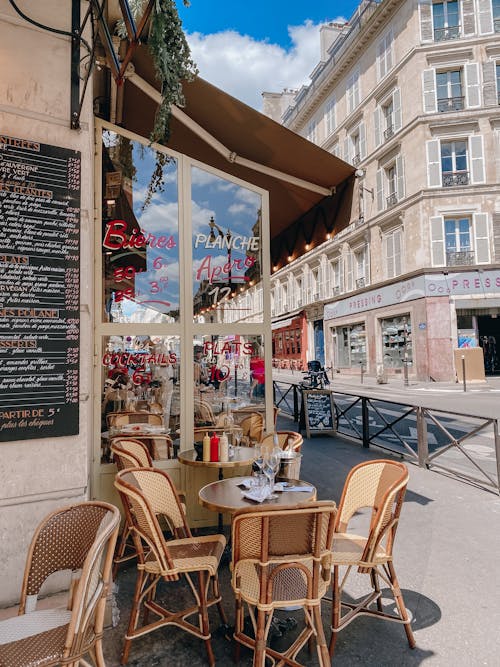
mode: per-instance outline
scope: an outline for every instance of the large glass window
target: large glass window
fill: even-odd
[[[462,139],[457,141],[441,141],[441,159],[443,186],[463,185],[467,185],[469,181],[467,149],[467,142]]]
[[[410,363],[413,361],[412,348],[412,329],[410,315],[406,314],[404,315],[381,320],[382,345],[383,361],[384,367],[389,368],[403,368],[405,363]]]
[[[437,104],[439,112],[455,111],[464,109],[464,99],[462,85],[462,73],[460,69],[455,69],[436,73]]]
[[[458,265],[469,265],[474,263],[474,253],[472,249],[471,230],[471,221],[469,217],[462,217],[458,218],[447,218],[444,220],[446,252],[446,262],[447,266]]]
[[[337,346],[337,366],[340,368],[346,368],[366,365],[366,333],[364,323],[343,327],[336,328]]]
[[[110,335],[103,337],[101,365],[102,408],[101,415],[101,462],[111,462],[111,444],[114,438],[132,437],[141,441],[148,449],[153,460],[175,458],[178,443],[180,422],[180,340],[178,336]]]
[[[192,172],[193,273],[193,293],[195,323],[225,323],[242,321],[263,322],[263,311],[255,312],[244,303],[244,293],[248,290],[255,290],[262,277],[261,246],[261,198],[259,194],[194,166]]]
[[[179,264],[177,160],[159,154],[151,148],[106,129],[103,133],[102,180],[102,218],[103,322],[134,323],[167,323],[179,320]],[[161,173],[154,179],[155,168]]]

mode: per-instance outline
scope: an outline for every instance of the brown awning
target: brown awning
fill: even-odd
[[[277,262],[279,256],[292,253],[294,249],[305,243],[314,243],[317,225],[310,222],[308,236],[290,231],[298,219],[321,219],[321,241],[326,231],[340,230],[349,222],[352,193],[353,167],[209,83],[198,77],[192,82],[184,84],[186,106],[172,118],[169,147],[234,176],[268,190],[270,194],[270,217],[273,263]],[[153,125],[157,102],[144,90],[152,86],[157,94],[159,89],[150,55],[145,46],[139,46],[132,59],[136,74],[124,82],[122,116],[122,126],[145,137],[149,136]],[[261,165],[268,173],[253,169],[251,163]],[[311,215],[311,209],[321,208],[320,215]],[[203,131],[216,142],[207,141]]]

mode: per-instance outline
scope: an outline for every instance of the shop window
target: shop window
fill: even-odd
[[[301,333],[300,329],[297,329],[295,332],[296,344],[297,354],[300,354],[301,352]]]
[[[381,320],[383,366],[387,368],[403,368],[405,363],[412,363],[413,359],[412,348],[412,330],[410,314],[399,316]]]
[[[337,366],[340,368],[349,368],[356,367],[361,365],[366,366],[366,333],[364,324],[356,324],[351,326],[341,327],[337,327],[336,331],[337,345]]]
[[[158,460],[174,458],[177,444],[170,441],[170,434],[179,430],[180,408],[180,341],[179,336],[111,335],[103,337],[101,367],[102,403],[101,408],[101,461],[107,463],[111,461],[110,447],[113,437],[124,436],[137,438],[146,445],[153,459]]]
[[[163,163],[162,186],[157,188],[149,202],[146,197],[157,154],[152,148],[105,129],[103,133],[102,180],[103,203],[102,212],[103,322],[130,323],[152,322],[161,323],[172,323],[179,320],[179,234],[177,180],[177,161],[169,156]]]

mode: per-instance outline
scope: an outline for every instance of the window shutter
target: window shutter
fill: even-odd
[[[385,236],[385,249],[386,271],[386,278],[391,278],[395,276],[394,255],[394,236],[392,233]]]
[[[473,216],[474,224],[474,232],[476,256],[476,263],[479,264],[490,263],[490,247],[488,229],[488,214],[484,213],[478,213]]]
[[[396,159],[396,177],[397,181],[396,185],[397,193],[397,198],[398,202],[404,198],[405,194],[405,186],[404,173],[403,156],[399,154]]]
[[[471,177],[472,183],[485,183],[485,169],[483,153],[483,138],[481,134],[476,136],[471,136],[469,139],[471,163]]]
[[[326,299],[331,295],[332,287],[332,278],[333,268],[331,263],[327,260],[324,266],[324,295]]]
[[[379,81],[385,76],[385,72],[384,51],[384,39],[378,43],[377,48],[376,63],[377,61],[377,80]]]
[[[467,63],[464,68],[465,73],[466,91],[466,105],[469,109],[481,106],[480,93],[479,68],[478,63]]]
[[[423,105],[424,113],[435,113],[437,110],[436,79],[435,74],[435,69],[433,68],[422,71],[423,91]]]
[[[375,131],[375,146],[377,147],[381,145],[382,141],[382,111],[379,105],[375,109],[374,119]]]
[[[491,0],[478,0],[478,8],[479,26],[479,30],[480,34],[489,34],[494,31],[493,22],[492,9],[491,4]]]
[[[344,138],[344,161],[350,163],[350,144],[349,137]]]
[[[364,122],[361,122],[358,129],[359,131],[359,145],[360,159],[363,160],[366,156],[367,153],[366,148],[366,131]]]
[[[490,60],[483,63],[483,98],[484,106],[496,106],[498,102],[497,96],[498,92],[496,88],[496,65],[494,61]]]
[[[353,273],[353,254],[350,249],[346,257],[347,263],[347,291],[352,291],[354,286]]]
[[[432,7],[432,0],[419,0],[420,29],[421,42],[433,42],[433,30]]]
[[[446,266],[445,255],[444,230],[443,221],[443,216],[435,216],[430,218],[431,234],[431,248],[432,266]]]
[[[376,186],[377,206],[377,210],[380,211],[384,209],[384,173],[383,169],[378,169],[376,175]]]
[[[475,23],[475,19],[474,0],[462,0],[462,19],[463,31],[462,33],[464,37],[475,35],[476,31]]]
[[[399,229],[394,232],[394,276],[402,275],[402,231],[403,230]]]
[[[493,259],[496,263],[500,262],[500,212],[495,212],[492,216],[493,238],[494,252]]]
[[[338,261],[339,263],[339,283],[340,293],[344,292],[344,283],[345,285],[344,278],[344,258],[341,256]]]
[[[435,140],[426,141],[427,157],[427,165],[428,187],[440,187],[442,184],[441,168],[440,149],[440,141],[436,138]]]
[[[402,126],[402,120],[401,97],[401,92],[399,88],[396,88],[393,93],[393,112],[394,132],[398,132]]]
[[[387,38],[388,43],[386,53],[386,71],[389,72],[393,68],[394,60],[394,43],[392,31],[391,31]]]

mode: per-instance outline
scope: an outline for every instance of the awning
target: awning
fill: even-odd
[[[168,146],[182,153],[267,190],[270,194],[270,216],[273,263],[308,243],[313,245],[318,225],[321,242],[326,232],[339,231],[349,223],[352,195],[353,167],[209,83],[198,77],[192,82],[184,84],[186,106],[174,114],[171,123],[171,136]],[[148,138],[153,126],[159,91],[152,62],[146,46],[138,46],[132,62],[136,72],[124,82],[121,126]],[[296,228],[292,226],[301,218],[303,224]],[[320,212],[311,214],[316,208]]]

